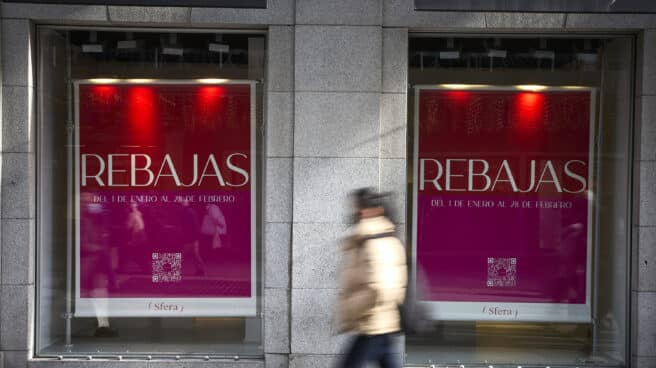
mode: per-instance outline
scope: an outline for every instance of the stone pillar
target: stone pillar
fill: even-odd
[[[337,274],[340,257],[339,245],[351,218],[347,196],[350,191],[363,186],[379,187],[380,162],[379,158],[380,120],[380,107],[382,80],[382,5],[380,0],[300,0],[296,2],[294,104],[293,195],[292,253],[291,344],[290,367],[331,367],[344,347],[345,337],[337,335],[334,325],[335,304],[337,293]]]
[[[264,234],[264,300],[265,304],[264,325],[264,341],[265,363],[267,368],[280,368],[288,366],[288,356],[290,352],[290,325],[289,321],[290,301],[290,264],[292,217],[293,104],[293,57],[294,31],[292,26],[270,26],[268,36],[267,90],[265,111],[266,121],[265,157]]]
[[[408,122],[407,106],[408,92],[407,76],[408,72],[408,31],[404,28],[383,28],[383,64],[382,82],[380,128],[380,187],[382,191],[390,191],[394,193],[394,197],[397,225],[400,238],[405,240],[406,214],[406,202],[407,196],[413,194],[407,183],[407,172],[408,164],[406,155],[407,127],[413,122]],[[411,239],[407,239],[406,244]]]
[[[646,30],[638,43],[638,68],[637,72],[638,84],[637,100],[639,108],[636,117],[636,137],[634,169],[636,173],[635,178],[634,228],[633,266],[635,275],[632,290],[632,366],[639,368],[656,367],[656,64],[652,61],[656,60],[656,30]]]
[[[34,160],[34,89],[32,64],[33,42],[30,21],[18,19],[2,19],[2,37],[1,41],[2,59],[2,141],[1,172],[1,249],[0,324],[2,331],[0,335],[0,345],[5,367],[26,367],[27,358],[32,349],[33,333],[35,231],[34,226],[35,193]]]

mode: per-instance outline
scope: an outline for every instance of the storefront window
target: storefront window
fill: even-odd
[[[177,31],[85,30],[42,27],[38,29],[39,52],[38,63],[39,128],[38,133],[38,280],[36,352],[38,356],[146,356],[253,357],[262,355],[260,210],[259,129],[262,124],[262,105],[265,35],[257,32],[226,32],[208,33]]]
[[[632,123],[633,41],[630,37],[567,38],[540,36],[508,37],[440,37],[417,34],[410,39],[409,62],[409,91],[410,152],[413,171],[410,213],[411,252],[418,298],[426,307],[432,327],[427,333],[405,339],[408,364],[525,364],[589,366],[625,366],[627,354],[627,316],[629,303],[630,185],[630,156]]]

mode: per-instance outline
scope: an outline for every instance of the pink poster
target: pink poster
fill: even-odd
[[[255,193],[255,83],[247,81],[241,82],[152,81],[84,80],[75,83],[76,103],[75,147],[76,205],[76,316],[252,316],[256,314]]]
[[[442,320],[572,321],[590,321],[591,222],[593,155],[594,90],[585,88],[560,88],[535,86],[502,87],[463,85],[418,87],[415,97],[414,209],[413,252],[418,270],[416,275],[423,301],[429,306],[434,318]]]

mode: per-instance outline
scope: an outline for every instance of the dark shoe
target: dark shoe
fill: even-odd
[[[94,337],[116,337],[118,336],[118,332],[116,330],[112,329],[109,327],[97,327],[94,333]]]

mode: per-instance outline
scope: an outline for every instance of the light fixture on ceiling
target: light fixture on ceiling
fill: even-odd
[[[215,34],[214,42],[210,42],[208,45],[209,52],[219,54],[219,69],[223,69],[223,54],[229,53],[230,49],[228,44],[223,43],[223,35],[219,34]]]
[[[488,58],[506,58],[507,56],[507,50],[501,48],[501,39],[499,38],[495,38],[493,42],[493,47],[488,49],[487,54]]]
[[[484,55],[489,58],[489,70],[492,71],[494,67],[494,59],[506,59],[507,55],[507,50],[501,48],[501,38],[495,38],[493,42],[493,46],[487,49],[486,53]]]
[[[598,60],[598,53],[592,49],[591,40],[587,38],[584,42],[584,46],[583,50],[575,53],[575,56],[578,62],[589,65],[596,64]]]
[[[545,38],[541,38],[539,42],[540,42],[539,49],[531,51],[531,57],[537,59],[539,64],[543,60],[548,60],[553,71],[555,67],[555,51],[553,50],[547,49],[547,41]]]
[[[117,50],[120,52],[130,52],[140,50],[143,46],[143,40],[135,40],[133,32],[126,32],[126,40],[119,40],[117,43]]]
[[[162,54],[166,55],[175,56],[183,56],[184,50],[179,44],[178,46],[177,33],[170,33],[169,35],[168,42],[163,45],[162,50]]]
[[[438,52],[440,53],[438,55],[440,60],[455,60],[460,59],[461,55],[460,50],[455,49],[454,44],[454,40],[453,38],[449,38],[445,41],[447,41],[446,49]]]
[[[230,49],[228,44],[224,44],[223,42],[223,38],[221,34],[217,34],[215,35],[215,39],[214,41],[209,43],[208,45],[208,49],[210,52],[219,53],[228,53]]]
[[[90,31],[89,34],[89,38],[87,43],[82,44],[82,52],[85,53],[103,53],[104,51],[104,46],[102,43],[98,43],[97,38],[97,31]]]

